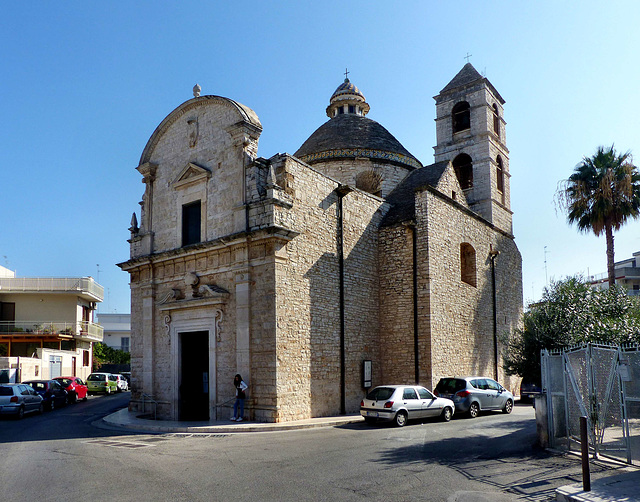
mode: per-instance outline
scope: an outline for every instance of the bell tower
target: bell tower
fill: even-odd
[[[503,106],[505,102],[498,92],[488,80],[477,72],[478,71],[468,62],[462,69],[434,98],[436,102],[436,126],[437,144],[435,148],[435,162],[451,161],[467,201],[471,209],[499,228],[512,234],[512,213],[510,209],[510,183],[508,150],[506,146],[506,124],[503,118]]]

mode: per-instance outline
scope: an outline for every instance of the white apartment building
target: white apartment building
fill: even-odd
[[[91,373],[92,359],[92,343],[103,341],[103,328],[93,320],[97,304],[103,300],[105,290],[91,277],[56,278],[48,277],[17,277],[13,271],[0,266],[0,380],[23,381],[32,378],[46,379],[58,376],[77,376],[84,379]]]

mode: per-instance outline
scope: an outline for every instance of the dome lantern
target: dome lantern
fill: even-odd
[[[352,114],[364,116],[369,112],[370,107],[366,101],[364,96],[356,86],[346,77],[344,81],[336,90],[330,98],[330,103],[326,110],[327,116],[331,118],[344,114]]]

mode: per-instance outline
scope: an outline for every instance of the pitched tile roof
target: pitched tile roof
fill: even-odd
[[[413,171],[389,194],[386,200],[392,206],[381,222],[381,226],[389,226],[406,221],[411,221],[415,219],[415,190],[427,185],[436,187],[447,167],[449,161],[442,161]]]

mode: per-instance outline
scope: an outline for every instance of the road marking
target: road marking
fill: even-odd
[[[91,444],[95,444],[100,446],[121,448],[125,448],[134,449],[155,446],[151,444],[145,444],[125,442],[120,441],[106,440],[96,439],[98,440],[93,440],[85,442]]]

